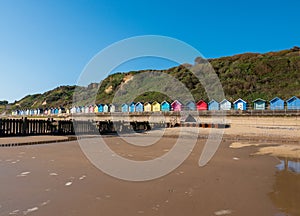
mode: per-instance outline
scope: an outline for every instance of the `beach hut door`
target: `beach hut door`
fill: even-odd
[[[243,110],[243,103],[238,103],[238,110]]]

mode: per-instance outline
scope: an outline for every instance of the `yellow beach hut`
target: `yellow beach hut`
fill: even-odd
[[[96,104],[94,107],[94,113],[98,113],[98,106]]]
[[[150,102],[146,102],[144,105],[144,111],[147,112],[151,112],[152,110],[152,106]]]
[[[152,104],[152,110],[153,112],[157,112],[161,111],[161,108],[160,103],[159,103],[156,101],[155,100]]]

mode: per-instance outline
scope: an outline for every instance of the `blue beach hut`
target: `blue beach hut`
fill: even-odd
[[[43,113],[43,109],[42,108],[38,108],[37,113],[37,115],[41,115]]]
[[[237,110],[246,110],[247,108],[247,102],[240,98],[233,103],[234,105],[234,109]]]
[[[55,109],[53,108],[51,108],[51,114],[55,114]]]
[[[191,111],[195,111],[196,109],[196,105],[194,101],[190,101],[186,103],[186,110]]]
[[[211,100],[208,104],[208,110],[219,110],[219,103],[213,99],[214,100]]]
[[[139,103],[136,103],[135,107],[135,111],[138,112],[143,112],[144,110],[144,106],[142,102],[137,102]]]
[[[104,104],[99,104],[98,107],[98,112],[103,112],[104,110]]]
[[[84,113],[85,113],[85,106],[80,106],[80,110],[82,110],[79,112]]]
[[[121,111],[124,112],[128,112],[129,108],[128,104],[124,103],[121,105]]]
[[[273,98],[270,102],[270,110],[284,110],[284,102],[281,98],[277,97]]]
[[[166,101],[163,101],[161,104],[161,111],[167,112],[170,111],[171,107],[170,103]]]
[[[135,103],[133,102],[131,102],[129,106],[129,112],[135,112]]]
[[[287,105],[287,110],[300,110],[300,99],[298,97],[294,96],[292,97],[286,101]]]

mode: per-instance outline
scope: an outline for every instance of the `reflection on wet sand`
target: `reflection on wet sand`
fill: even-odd
[[[124,215],[137,216],[170,215],[174,216],[191,215],[240,215],[244,216],[263,215],[273,215],[278,211],[266,195],[272,190],[272,186],[274,170],[269,168],[276,166],[274,157],[248,157],[254,149],[244,148],[232,151],[229,147],[230,142],[223,142],[220,146],[219,150],[207,166],[203,167],[196,166],[206,140],[199,139],[194,149],[182,165],[169,174],[151,181],[137,182],[124,181],[107,175],[92,165],[84,155],[76,141],[71,142],[42,145],[23,146],[10,148],[2,148],[0,152],[0,189],[0,215],[40,215],[44,216],[63,215],[77,216],[88,215]],[[104,138],[107,144],[115,153],[133,160],[148,160],[164,154],[172,148],[176,139],[172,138],[164,138],[154,145],[141,148],[130,145],[118,137]],[[21,160],[17,163],[11,163],[18,160]]]
[[[282,159],[280,164],[276,166],[278,170],[275,176],[275,182],[273,186],[273,192],[270,193],[270,197],[275,206],[281,211],[289,215],[300,215],[300,210],[299,206],[300,200],[300,161],[294,161],[286,159]]]
[[[285,159],[281,159],[281,163],[276,166],[278,170],[282,171],[283,170],[288,170],[295,173],[300,173],[300,161],[296,160],[290,160],[286,158]]]

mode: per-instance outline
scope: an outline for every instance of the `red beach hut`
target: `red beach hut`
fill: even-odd
[[[196,103],[197,109],[198,110],[207,110],[208,108],[208,104],[203,100],[201,100]]]

